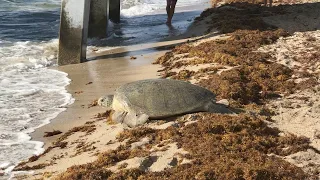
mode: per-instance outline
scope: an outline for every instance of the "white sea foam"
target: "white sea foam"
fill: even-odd
[[[32,0],[28,1],[22,0],[13,0],[15,1],[9,0],[0,0],[0,4],[3,6],[0,6],[0,11],[4,10],[7,11],[44,11],[49,9],[59,8],[60,6],[61,0],[46,0],[42,1]]]
[[[43,142],[30,141],[29,134],[37,128],[49,123],[51,119],[55,118],[58,114],[65,110],[65,106],[73,102],[73,98],[67,92],[65,88],[70,82],[66,73],[47,68],[47,67],[56,65],[57,57],[56,58],[58,43],[57,39],[47,42],[18,42],[12,43],[8,41],[1,41],[0,48],[0,153],[0,169],[6,169],[5,172],[9,172],[15,164],[33,155],[37,155],[43,152]]]
[[[123,0],[121,3],[121,15],[127,17],[138,16],[151,14],[151,13],[160,9],[165,9],[166,5],[166,0]],[[205,2],[207,2],[207,0],[178,0],[176,6],[179,7],[188,6],[197,4]]]

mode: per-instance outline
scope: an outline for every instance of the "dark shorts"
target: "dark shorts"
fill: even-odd
[[[167,5],[175,5],[177,1],[178,0],[167,0]]]

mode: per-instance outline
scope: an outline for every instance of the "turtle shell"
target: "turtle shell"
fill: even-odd
[[[117,89],[114,97],[116,101],[127,107],[123,108],[129,110],[134,111],[138,114],[145,113],[151,118],[160,118],[193,112],[203,111],[206,104],[211,101],[215,101],[215,95],[210,91],[206,89],[196,85],[191,84],[187,82],[177,80],[165,79],[147,79],[149,80],[144,80],[132,82],[121,86]]]

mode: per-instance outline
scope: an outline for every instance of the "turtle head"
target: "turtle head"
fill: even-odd
[[[112,109],[113,97],[115,96],[111,95],[107,95],[107,96],[100,97],[98,100],[98,105],[106,107],[109,109]]]

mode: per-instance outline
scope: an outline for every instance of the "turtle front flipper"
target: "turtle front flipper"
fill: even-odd
[[[146,114],[142,114],[138,115],[134,112],[128,112],[124,118],[123,123],[128,125],[130,127],[134,127],[144,124],[147,120],[148,122],[149,116]]]
[[[113,112],[111,118],[112,116],[112,121],[119,123],[123,123],[124,120],[127,114],[127,112],[123,111],[115,111]]]

